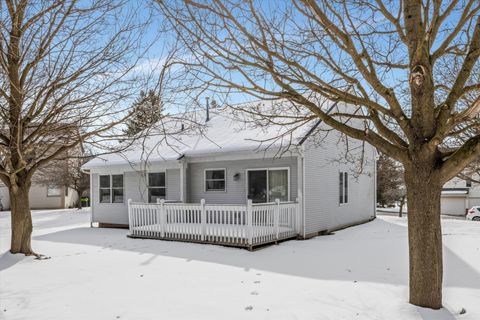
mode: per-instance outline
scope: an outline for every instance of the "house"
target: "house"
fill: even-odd
[[[66,174],[72,169],[73,163],[72,159],[77,158],[83,154],[83,147],[80,143],[78,146],[62,152],[53,160],[37,169],[33,175],[29,192],[29,201],[30,209],[59,209],[72,208],[76,206],[79,196],[73,188],[63,187],[68,184],[65,178]],[[29,123],[24,129],[25,134],[35,134],[35,139],[29,139],[35,141],[23,147],[30,152],[26,153],[30,164],[39,159],[45,158],[49,156],[68,142],[73,137],[77,136],[79,128],[74,124],[57,122],[51,123]],[[8,188],[4,183],[0,181],[0,196],[1,208],[4,210],[10,210],[10,197]],[[8,129],[5,125],[0,127],[0,131],[9,136]]]
[[[221,243],[233,243],[232,237],[239,237],[240,243],[249,245],[270,242],[280,239],[279,233],[285,232],[285,236],[306,238],[370,220],[375,217],[375,196],[376,192],[375,151],[370,145],[348,139],[348,149],[365,161],[361,173],[356,163],[344,160],[347,143],[341,135],[315,119],[291,133],[289,125],[271,124],[266,126],[250,123],[247,116],[241,120],[226,109],[217,108],[198,115],[196,122],[205,122],[200,130],[180,130],[170,135],[153,134],[120,153],[100,156],[83,165],[83,169],[91,175],[91,221],[102,226],[130,226],[131,235],[135,236]],[[231,225],[250,226],[245,230],[233,230]]]
[[[459,177],[455,177],[444,185],[441,196],[441,213],[448,215],[465,216],[467,210],[473,206],[480,206],[480,184],[474,182],[470,180],[466,180]]]
[[[55,185],[46,185],[38,183],[32,183],[29,193],[29,201],[31,209],[58,209],[71,208],[75,207],[78,197],[76,191],[70,188],[64,187],[59,187]],[[9,190],[4,184],[0,182],[0,200],[4,211],[5,210],[10,210],[10,205]]]

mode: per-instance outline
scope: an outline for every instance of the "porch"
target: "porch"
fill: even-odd
[[[277,198],[276,202],[254,204],[250,200],[244,205],[206,204],[203,198],[200,203],[171,203],[160,200],[156,203],[136,203],[128,199],[129,237],[136,238],[144,238],[183,241],[216,244],[243,247],[250,249],[254,247],[296,237],[300,223],[300,211],[298,202],[280,202]]]

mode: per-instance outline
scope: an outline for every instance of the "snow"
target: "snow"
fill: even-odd
[[[443,190],[442,193],[442,195],[463,195],[468,194],[468,191],[466,190]]]
[[[0,319],[271,319],[420,319],[425,320],[480,319],[480,223],[458,220],[443,220],[445,269],[444,310],[434,311],[415,307],[407,303],[408,290],[406,222],[405,218],[382,216],[370,223],[336,232],[334,235],[318,237],[304,241],[289,241],[253,252],[240,249],[217,246],[166,241],[131,239],[126,237],[126,230],[89,228],[89,211],[66,210],[34,211],[34,229],[33,244],[36,251],[52,257],[43,261],[8,253],[9,239],[9,214],[0,211]],[[466,314],[459,314],[464,307]]]
[[[293,112],[289,107],[290,118],[275,118],[276,123],[263,126],[252,116],[245,113],[233,111],[229,108],[219,108],[210,110],[210,120],[205,122],[205,112],[200,111],[187,115],[182,115],[182,119],[178,119],[174,116],[166,116],[155,128],[151,129],[145,138],[141,138],[134,142],[132,146],[121,152],[102,155],[91,160],[83,166],[84,169],[99,168],[110,165],[137,164],[146,160],[153,162],[174,161],[184,156],[192,157],[235,152],[246,152],[263,153],[268,150],[284,149],[299,142],[317,121],[312,120],[298,129],[298,123],[291,123],[293,117],[303,117]],[[185,123],[185,131],[179,131],[181,123]],[[328,100],[324,107],[331,105]],[[266,101],[262,105],[270,103]]]

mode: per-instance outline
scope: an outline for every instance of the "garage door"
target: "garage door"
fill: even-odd
[[[465,198],[463,197],[442,197],[441,200],[441,214],[458,215],[465,215]]]

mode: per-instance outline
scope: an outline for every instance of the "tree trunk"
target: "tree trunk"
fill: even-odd
[[[26,255],[32,255],[34,253],[31,247],[32,219],[29,204],[29,186],[9,187],[11,210],[11,247],[10,252],[14,254],[17,253],[22,253]]]
[[[399,217],[402,217],[403,213],[403,209],[405,204],[406,195],[404,195],[401,197],[400,204],[399,213]]]
[[[415,169],[405,171],[405,180],[407,189],[408,207],[408,228],[410,271],[409,283],[410,291],[410,303],[418,306],[438,309],[442,307],[442,281],[443,275],[442,252],[442,240],[440,214],[440,199],[442,187],[440,180],[432,170],[433,166],[421,165]]]
[[[85,190],[83,189],[74,189],[77,193],[78,194],[78,198],[77,201],[76,206],[78,209],[82,209],[83,205],[81,199],[82,199],[82,195]]]

